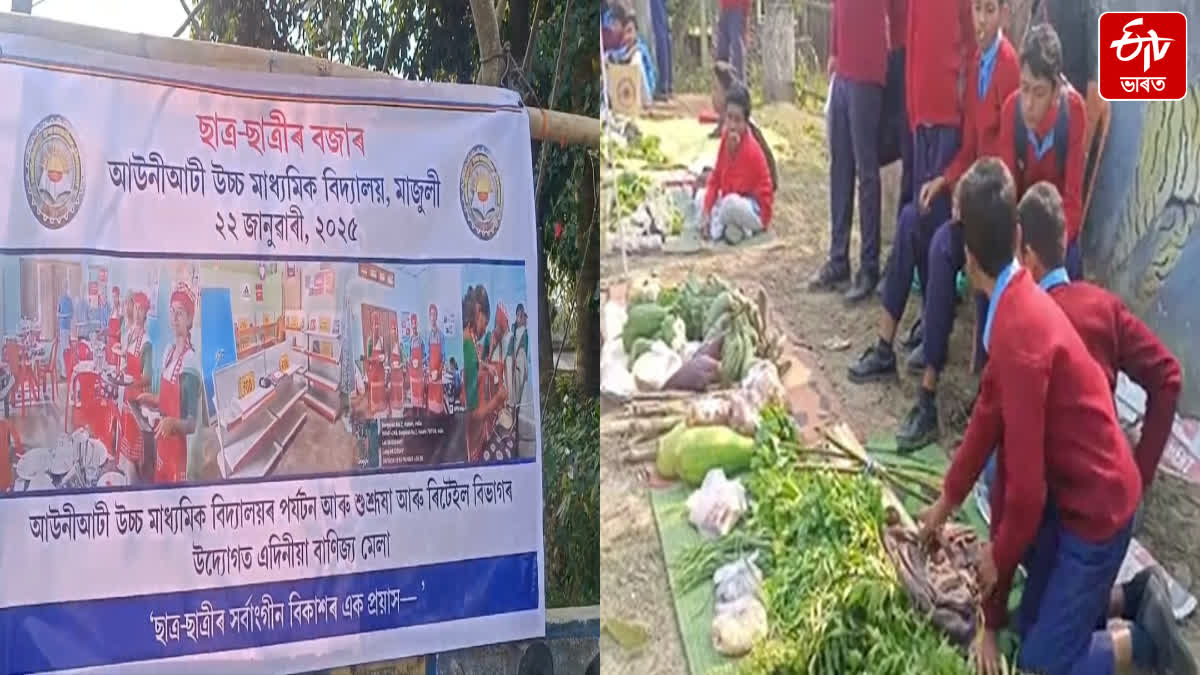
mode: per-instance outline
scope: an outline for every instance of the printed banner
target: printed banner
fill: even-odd
[[[0,213],[8,214],[0,229],[0,394],[6,414],[0,422],[0,672],[295,672],[404,657],[540,636],[545,633],[539,400],[536,367],[536,245],[528,120],[515,93],[478,87],[239,73],[131,59],[22,36],[0,35],[0,85],[9,95],[0,126],[13,151],[0,158]]]

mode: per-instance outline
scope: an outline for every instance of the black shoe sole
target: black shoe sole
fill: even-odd
[[[856,305],[861,303],[866,300],[870,299],[874,294],[873,292],[874,286],[866,288],[852,288],[845,292],[843,296],[843,301],[848,305]]]
[[[845,293],[849,286],[849,280],[824,283],[814,283],[810,282],[807,287],[808,293]]]
[[[896,370],[892,369],[887,371],[863,375],[848,371],[847,377],[850,382],[856,384],[868,384],[895,380],[899,378]]]
[[[1154,568],[1152,575],[1146,586],[1142,603],[1136,622],[1149,634],[1155,645],[1159,671],[1173,675],[1197,675],[1197,666],[1181,633],[1171,606],[1168,583],[1164,572],[1159,568]]]
[[[939,437],[939,434],[936,428],[915,439],[904,439],[899,436],[896,437],[896,442],[897,452],[903,454],[910,454],[921,450],[937,442]]]

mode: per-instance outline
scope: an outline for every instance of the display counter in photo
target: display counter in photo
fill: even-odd
[[[463,266],[464,291],[462,299],[463,337],[462,400],[466,408],[468,461],[475,463],[501,461],[535,456],[535,433],[531,409],[534,404],[530,379],[529,331],[524,268],[518,265],[479,264]]]
[[[348,322],[356,336],[351,341],[356,384],[351,399],[351,418],[359,436],[363,468],[452,464],[466,461],[464,409],[454,375],[463,354],[458,341],[457,290],[460,286],[460,266],[385,266],[361,264],[356,277],[350,282],[349,305],[353,318]]]

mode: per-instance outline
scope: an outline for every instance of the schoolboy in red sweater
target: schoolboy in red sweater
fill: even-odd
[[[960,143],[962,109],[961,102],[965,65],[974,46],[970,0],[923,0],[910,3],[907,9],[907,36],[905,42],[905,101],[913,145],[912,181],[918,186],[941,172],[953,157]],[[885,297],[900,285],[910,286],[914,271],[925,281],[925,256],[933,229],[949,216],[949,199],[941,199],[931,217],[921,217],[916,208],[902,210],[884,284]],[[840,270],[828,260],[810,277],[808,287],[812,292],[833,290],[842,287],[850,279],[848,270]]]
[[[831,13],[829,71],[832,78],[827,119],[827,132],[829,148],[831,243],[828,264],[839,277],[850,277],[850,241],[854,207],[855,185],[857,179],[861,245],[859,267],[845,299],[853,303],[870,296],[879,281],[881,190],[879,157],[884,89],[887,71],[888,16],[886,0],[834,0]]]
[[[1083,99],[1063,77],[1063,59],[1061,43],[1053,27],[1043,23],[1032,27],[1022,50],[1021,86],[1005,103],[1001,116],[1001,133],[998,143],[999,156],[1004,160],[1015,178],[1019,196],[1035,183],[1045,180],[1055,185],[1062,197],[1068,237],[1066,267],[1071,278],[1083,279],[1083,264],[1078,238],[1082,225],[1082,201],[1087,115]]]
[[[724,129],[715,166],[706,184],[703,208],[703,234],[714,240],[723,239],[733,245],[764,231],[770,224],[773,206],[773,184],[766,156],[748,127],[751,105],[748,91],[736,83],[729,91],[725,105]]]
[[[1079,333],[1092,356],[1103,368],[1110,390],[1115,391],[1118,372],[1124,372],[1146,392],[1146,408],[1139,441],[1133,452],[1145,490],[1152,483],[1170,433],[1182,384],[1182,372],[1178,360],[1149,327],[1130,311],[1118,296],[1096,285],[1071,279],[1064,266],[1065,217],[1061,198],[1056,188],[1047,181],[1032,186],[1021,199],[1018,210],[1023,236],[1021,262],[1039,284],[1059,304]]]
[[[922,536],[929,542],[967,496],[996,444],[1005,441],[998,453],[999,472],[992,495],[991,541],[981,553],[979,576],[985,599],[985,629],[974,649],[978,665],[984,673],[997,672],[996,632],[1007,623],[1006,603],[1015,569],[1023,561],[1027,575],[1017,628],[1022,643],[1017,665],[1023,672],[1098,674],[1136,665],[1170,667],[1170,651],[1151,637],[1151,630],[1140,624],[1097,629],[1108,612],[1109,596],[1131,537],[1133,515],[1141,495],[1141,479],[1117,420],[1106,377],[1063,312],[1016,261],[1020,241],[1014,181],[1003,163],[993,157],[979,160],[958,183],[955,194],[967,252],[966,271],[973,285],[989,295],[983,341],[991,356],[982,375],[981,390],[962,442],[944,479],[942,495],[923,517]],[[1161,621],[1162,607],[1156,605],[1155,620]]]
[[[1009,94],[1018,88],[1020,68],[1015,50],[1002,33],[1002,26],[1008,22],[1009,9],[1008,0],[972,0],[972,11],[977,45],[968,63],[964,98],[965,114],[961,147],[947,167],[921,185],[918,196],[920,213],[927,214],[934,210],[962,174],[977,158],[996,154],[1001,124],[1001,109]],[[919,398],[909,413],[897,435],[897,444],[904,449],[916,449],[935,439],[938,428],[935,395],[938,379],[946,363],[949,338],[953,325],[957,275],[964,262],[961,226],[948,218],[934,234],[926,252],[927,276],[922,279],[924,289],[922,326],[923,340],[908,357],[909,369],[923,374]],[[851,382],[868,382],[895,375],[897,361],[892,342],[907,299],[907,288],[898,279],[895,285],[886,287],[878,341],[848,370]],[[978,297],[977,308],[986,308],[986,298]]]

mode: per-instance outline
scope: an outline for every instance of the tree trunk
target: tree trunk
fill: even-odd
[[[592,305],[599,285],[600,237],[600,224],[596,218],[598,168],[595,156],[589,152],[586,156],[586,160],[578,205],[579,214],[576,244],[582,253],[582,266],[577,279],[575,303],[576,329],[576,368],[577,382],[584,393],[598,396],[600,389],[600,370],[599,357],[601,344],[599,311]]]
[[[766,0],[766,14],[760,47],[763,58],[764,94],[767,102],[791,102],[795,100],[796,47],[795,42],[795,8],[792,0]]]
[[[476,30],[480,56],[480,69],[477,85],[500,86],[505,68],[505,63],[495,6],[491,0],[470,0],[472,16]]]

